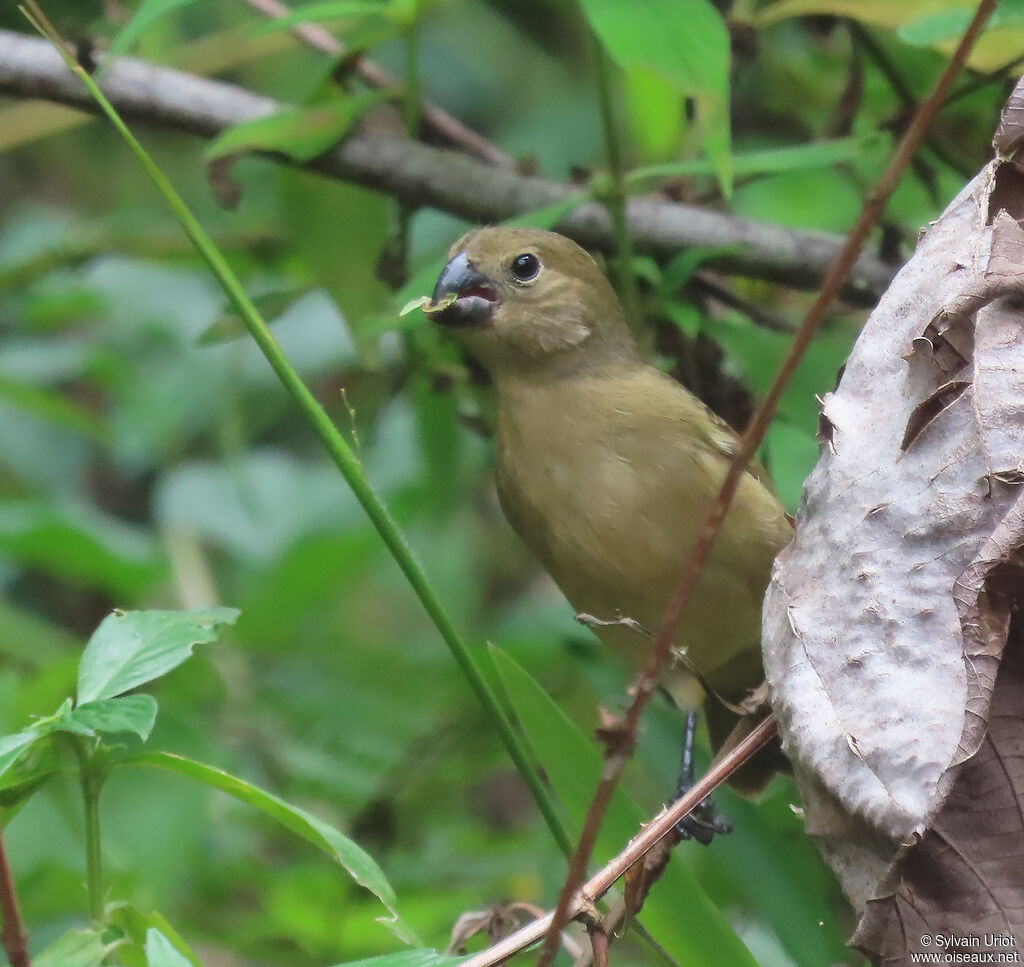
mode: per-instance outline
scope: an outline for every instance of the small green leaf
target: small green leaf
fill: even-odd
[[[90,928],[83,930],[70,930],[32,959],[33,967],[99,967],[104,961],[108,953],[117,947],[117,943],[105,943],[102,937],[102,928]]]
[[[178,951],[171,942],[159,931],[151,926],[146,935],[145,950],[148,967],[193,967],[193,963]]]
[[[338,965],[334,967],[453,967],[467,958],[443,955],[432,949],[419,949],[379,956]]]
[[[619,0],[580,0],[586,17],[612,59],[624,70],[646,69],[681,94],[693,97],[697,105],[697,121],[702,143],[726,191],[730,191],[732,178],[729,154],[729,80],[730,42],[728,30],[721,16],[709,0],[646,0],[642,3],[624,3]]]
[[[504,652],[492,645],[491,651],[499,676],[530,744],[567,811],[578,835],[602,770],[602,757],[593,741],[584,736],[534,680]],[[678,964],[728,964],[732,967],[755,967],[753,957],[700,886],[689,866],[671,860],[645,902],[640,920]],[[620,785],[613,795],[594,850],[595,861],[606,862],[633,837],[646,817]]]
[[[549,205],[517,215],[502,222],[502,225],[543,229],[552,229],[561,221],[582,205],[592,200],[592,194],[588,191],[581,191]]]
[[[403,316],[417,309],[421,309],[425,314],[440,312],[452,305],[457,300],[458,296],[454,293],[449,293],[442,298],[436,305],[429,296],[423,296],[413,299],[406,303],[400,311],[398,315]]]
[[[667,263],[661,273],[661,291],[666,295],[675,293],[688,282],[701,265],[708,260],[730,255],[739,250],[734,246],[722,246],[718,247],[695,247],[684,249]]]
[[[341,139],[355,121],[370,108],[394,93],[385,91],[368,91],[350,96],[338,97],[328,103],[289,109],[235,125],[216,138],[206,149],[204,157],[209,162],[226,156],[255,151],[269,151],[280,152],[297,161],[306,162],[320,155]]]
[[[87,643],[79,668],[77,693],[79,705],[116,696],[165,674],[185,661],[191,655],[195,645],[212,642],[217,638],[216,625],[233,624],[240,614],[235,608],[211,608],[197,611],[151,611],[115,612],[105,618]]]
[[[900,26],[896,34],[902,42],[917,46],[935,46],[957,40],[962,36],[972,19],[976,5],[964,3],[944,10],[930,12]],[[1024,22],[1024,0],[1001,0],[986,25],[986,30],[1019,25]]]
[[[284,827],[320,849],[346,869],[356,882],[375,894],[392,916],[381,921],[400,939],[410,944],[418,943],[415,933],[401,920],[397,911],[395,893],[380,867],[364,850],[338,830],[309,813],[240,778],[214,767],[170,753],[160,752],[142,755],[129,762],[166,769],[199,781],[261,811]]]
[[[152,696],[139,694],[100,700],[79,705],[54,726],[56,730],[72,731],[82,734],[134,732],[145,742],[151,734],[158,708],[156,700]]]
[[[202,967],[198,959],[174,928],[161,913],[154,911],[144,913],[127,902],[112,902],[105,907],[105,922],[110,926],[123,931],[124,939],[118,953],[126,967],[150,967],[147,950],[150,932],[158,932],[188,967]]]
[[[696,339],[700,333],[703,317],[701,312],[694,304],[673,299],[666,301],[663,305],[663,309],[669,317],[689,339]]]
[[[9,769],[15,765],[31,744],[44,734],[33,728],[24,730],[18,733],[0,737],[0,777]]]
[[[397,314],[400,316],[404,316],[418,309],[422,309],[427,306],[431,305],[432,299],[428,296],[420,296],[410,300],[404,304]]]
[[[278,31],[291,28],[300,23],[312,23],[329,20],[340,20],[344,18],[382,15],[386,16],[390,15],[389,4],[384,0],[319,0],[315,2],[291,9],[288,14],[268,22],[260,27],[261,33]]]
[[[130,20],[120,31],[111,43],[110,54],[119,55],[125,53],[135,42],[154,22],[175,10],[194,2],[194,0],[142,0],[135,15]]]
[[[732,155],[733,176],[743,177],[826,167],[860,158],[875,150],[889,138],[882,132],[872,131],[867,134],[790,146],[764,149]],[[636,168],[626,174],[626,184],[631,188],[641,187],[653,180],[689,175],[713,174],[713,167],[707,160],[691,159]]]

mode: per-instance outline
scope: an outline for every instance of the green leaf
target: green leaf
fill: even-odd
[[[571,195],[555,203],[517,215],[503,221],[501,225],[547,229],[552,229],[561,221],[582,205],[590,201],[593,197],[589,191],[582,191],[577,194]]]
[[[531,677],[504,652],[492,645],[491,650],[497,671],[529,743],[570,816],[575,832],[579,833],[602,770],[603,759],[594,742],[585,737]],[[644,904],[641,919],[648,931],[678,964],[728,964],[732,967],[755,967],[753,957],[706,894],[688,867],[678,860],[670,862]],[[604,863],[626,845],[647,818],[620,785],[616,788],[597,839],[593,858]]]
[[[319,0],[290,10],[285,16],[274,19],[261,26],[260,32],[274,32],[291,28],[300,23],[312,23],[329,20],[340,20],[344,18],[381,15],[390,16],[389,4],[383,0]]]
[[[150,927],[146,935],[145,950],[148,967],[193,967],[193,962],[179,952],[171,942],[156,928]]]
[[[61,428],[102,444],[108,443],[111,437],[107,424],[81,405],[72,402],[62,394],[52,390],[0,376],[0,399],[12,404],[19,409]]]
[[[33,967],[99,967],[104,961],[108,953],[117,947],[117,943],[107,943],[102,939],[102,928],[90,928],[83,930],[72,930],[64,934],[50,946],[32,959]]]
[[[33,669],[40,669],[71,651],[78,653],[81,649],[81,642],[58,625],[48,621],[28,609],[16,606],[6,599],[0,598],[0,657],[5,663],[12,661]]]
[[[237,338],[248,337],[248,333],[240,314],[228,303],[223,308],[218,316],[198,338],[195,344],[203,346],[220,344]],[[296,302],[310,291],[309,286],[293,286],[264,293],[252,297],[254,304],[268,323],[272,323]]]
[[[46,572],[78,583],[110,590],[118,598],[134,598],[163,574],[165,565],[150,534],[85,504],[54,500],[9,499],[0,504],[0,551],[20,563],[32,565]]]
[[[161,913],[154,911],[144,913],[124,901],[107,904],[105,911],[105,923],[122,931],[125,938],[118,952],[120,960],[128,967],[149,967],[148,949],[149,933],[155,932],[168,942],[178,957],[183,959],[176,962],[191,967],[202,967],[198,959],[174,928]]]
[[[0,737],[0,777],[13,766],[14,766],[31,744],[43,734],[36,729],[32,728],[18,733]]]
[[[729,81],[730,41],[727,27],[715,7],[707,0],[645,0],[626,4],[618,0],[580,0],[587,19],[614,61],[625,70],[646,69],[680,93],[695,98],[702,143],[726,192],[731,190],[732,177],[729,154]]]
[[[111,43],[110,54],[119,55],[125,53],[135,42],[153,23],[177,9],[188,5],[195,0],[142,0],[135,14],[128,23],[124,26]]]
[[[410,944],[418,943],[415,933],[399,918],[394,891],[380,867],[364,850],[338,830],[309,813],[240,778],[214,767],[170,753],[158,752],[143,755],[127,761],[169,770],[201,782],[259,810],[287,829],[318,848],[346,869],[355,881],[378,897],[391,915],[381,921],[400,939]]]
[[[899,27],[896,34],[903,43],[918,46],[935,46],[957,40],[962,36],[972,19],[976,5],[964,3],[945,10],[930,12]],[[1001,0],[986,25],[986,30],[1017,25],[1024,23],[1024,0]]]
[[[280,152],[297,161],[304,162],[317,157],[338,142],[356,120],[371,107],[393,95],[390,91],[367,91],[351,96],[338,97],[328,103],[289,109],[235,125],[216,138],[205,150],[204,157],[208,162],[231,155],[254,151],[269,151]]]
[[[882,132],[873,131],[866,134],[799,145],[753,151],[732,155],[733,176],[742,177],[826,167],[860,158],[875,150],[889,138]],[[714,169],[708,161],[693,159],[635,168],[626,175],[626,183],[631,189],[642,186],[653,180],[684,175],[712,174]]]
[[[97,732],[110,734],[133,732],[145,742],[151,733],[157,713],[157,702],[152,696],[139,694],[100,700],[79,705],[55,725],[55,729],[91,735]]]
[[[697,306],[689,302],[672,299],[664,302],[662,308],[668,316],[689,339],[696,339],[701,331],[703,320],[703,316]]]
[[[334,966],[337,967],[453,967],[467,958],[443,955],[432,949],[418,949],[364,959]]]
[[[661,292],[666,296],[674,294],[687,283],[703,263],[711,259],[718,258],[732,254],[738,250],[735,246],[720,246],[718,247],[694,247],[685,249],[671,259],[665,266],[661,273],[660,286]]]
[[[79,667],[77,692],[79,705],[116,696],[165,674],[179,665],[191,655],[195,645],[212,642],[217,638],[216,625],[233,624],[240,614],[235,608],[211,608],[197,611],[116,611],[103,620],[88,642]]]
[[[674,157],[680,148],[686,122],[683,96],[676,88],[645,68],[635,67],[626,72],[625,94],[628,107],[629,130],[631,143],[644,160],[660,160]]]

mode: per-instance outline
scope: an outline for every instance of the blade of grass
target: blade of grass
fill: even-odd
[[[21,9],[35,27],[52,42],[72,73],[78,77],[137,158],[215,278],[288,393],[306,417],[393,556],[495,727],[518,771],[526,783],[560,849],[568,856],[572,846],[549,794],[532,765],[527,749],[500,705],[497,696],[461,638],[390,513],[367,481],[361,462],[288,361],[263,318],[219,250],[166,177],[136,139],[90,75],[75,61],[35,0],[27,0]]]

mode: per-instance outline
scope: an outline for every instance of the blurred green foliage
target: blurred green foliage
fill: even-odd
[[[71,750],[55,744],[0,745],[0,818],[34,952],[64,939],[37,964],[136,963],[230,965],[325,965],[390,954],[388,964],[426,967],[434,956],[408,950],[376,921],[382,906],[270,808],[298,809],[379,863],[403,920],[428,946],[443,950],[458,915],[509,900],[552,906],[565,864],[484,714],[365,515],[118,137],[107,125],[36,102],[3,101],[0,119],[0,735],[23,735],[74,693],[84,643],[112,609],[240,608],[238,622],[150,691],[160,704],[146,754],[164,769],[116,768],[103,788],[100,811],[108,923],[131,942],[110,954],[110,934],[89,928],[82,803]],[[397,1],[375,4],[316,4],[304,12],[399,75],[418,62],[416,89],[552,179],[601,172],[604,161],[587,15],[621,71],[614,76],[623,152],[637,191],[656,191],[786,226],[844,232],[913,109],[937,75],[970,5],[942,0],[737,0],[733,4],[688,0],[690,33],[666,19],[662,37],[621,3]],[[242,190],[236,210],[217,206],[197,141],[153,128],[143,140],[269,317],[289,359],[353,445],[482,666],[492,668],[485,641],[501,646],[496,674],[573,826],[592,781],[596,706],[619,707],[628,672],[597,648],[503,522],[490,486],[489,391],[451,346],[397,307],[429,289],[446,248],[468,226],[443,212],[401,213],[391,200],[358,188],[243,156],[231,174]],[[842,946],[851,917],[793,813],[794,787],[779,778],[759,805],[719,795],[737,830],[708,849],[682,846],[650,900],[648,929],[688,963],[800,965],[858,961]],[[224,76],[298,106],[296,111],[223,138],[216,154],[260,144],[306,158],[359,122],[402,127],[388,100],[366,92],[240,1],[51,2],[44,6],[66,36],[106,38],[140,56]],[[788,337],[692,284],[703,253],[684,253],[666,266],[636,259],[647,352],[738,424],[773,377]],[[957,90],[895,195],[873,245],[900,254],[985,160],[1010,65],[1024,37],[1020,4],[1004,0]],[[837,306],[788,391],[766,442],[763,456],[791,510],[817,453],[815,395],[828,391],[864,316]],[[679,744],[678,713],[661,704],[651,710],[601,857],[671,790]],[[738,277],[719,281],[785,329],[798,321],[809,295]],[[706,907],[747,946],[722,961],[687,948],[686,923]],[[78,718],[77,728],[108,729],[114,757],[140,752],[120,718]],[[656,964],[662,957],[631,933],[612,949],[616,962]],[[144,736],[152,709],[140,694],[126,710],[131,727]],[[190,766],[168,773],[168,763],[193,760],[234,773],[242,787]],[[12,4],[0,11],[0,27],[28,30]]]

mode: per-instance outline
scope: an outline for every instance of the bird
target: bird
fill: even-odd
[[[500,505],[511,526],[601,641],[635,668],[643,664],[686,561],[716,497],[738,442],[734,431],[683,386],[643,358],[614,289],[594,259],[577,243],[558,233],[529,228],[496,226],[472,229],[453,245],[425,312],[432,321],[446,328],[489,374],[496,390],[495,480]],[[792,536],[791,523],[761,466],[753,460],[742,478],[730,510],[683,613],[673,644],[673,658],[659,683],[688,718],[682,789],[691,782],[694,711],[702,705],[713,747],[720,748],[738,721],[742,704],[764,680],[759,639],[761,606],[774,558]],[[726,827],[711,810],[680,831],[703,842]],[[759,791],[778,764],[771,759],[745,767],[745,792]]]

